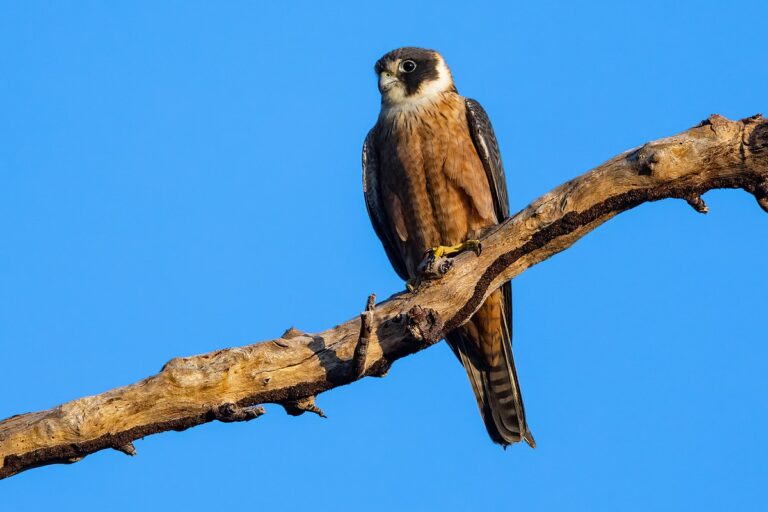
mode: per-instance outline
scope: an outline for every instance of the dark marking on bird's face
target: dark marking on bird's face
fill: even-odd
[[[450,73],[444,65],[442,58],[437,51],[413,47],[404,47],[392,51],[386,54],[377,61],[374,70],[380,78],[379,87],[383,95],[393,86],[402,84],[402,95],[406,98],[413,97],[423,90],[425,85],[436,82],[442,78],[449,84],[448,90],[456,90],[450,79]],[[441,77],[441,64],[444,70],[448,77]]]

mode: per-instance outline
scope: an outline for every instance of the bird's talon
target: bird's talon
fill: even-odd
[[[426,256],[431,257],[434,261],[440,258],[446,254],[449,247],[447,246],[437,246],[427,251]]]
[[[472,250],[475,254],[479,256],[482,250],[482,245],[480,241],[475,239],[473,239],[451,246],[438,246],[431,249],[426,253],[432,256],[432,258],[436,260],[444,256],[449,256],[463,252],[467,250]]]
[[[482,243],[478,240],[467,240],[464,244],[464,250],[472,250],[478,256],[480,256],[482,251]]]

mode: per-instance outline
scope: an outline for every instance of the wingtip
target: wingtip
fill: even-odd
[[[535,449],[536,447],[536,443],[530,431],[527,431],[523,438],[530,447]]]
[[[510,442],[500,441],[494,441],[499,445],[506,451],[508,447],[520,441],[525,441],[530,447],[535,449],[537,446],[535,439],[530,431],[526,431],[526,432],[522,437],[517,439]]]

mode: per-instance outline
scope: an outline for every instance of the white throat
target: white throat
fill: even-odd
[[[440,58],[436,67],[438,77],[421,85],[418,91],[410,96],[406,95],[405,86],[402,82],[397,83],[387,89],[382,95],[382,112],[403,111],[412,110],[436,101],[445,93],[449,91],[453,88],[453,80],[450,71],[442,58]],[[385,78],[380,78],[380,81],[385,80]]]

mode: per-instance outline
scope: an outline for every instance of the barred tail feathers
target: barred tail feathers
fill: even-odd
[[[511,286],[508,282],[501,291],[504,299],[502,322],[502,340],[500,353],[493,364],[486,363],[487,359],[478,353],[479,343],[471,338],[477,332],[459,329],[449,334],[446,338],[466,371],[487,430],[493,441],[504,446],[523,440],[527,442],[531,447],[535,447],[535,442],[526,422],[525,413],[512,352],[511,339]]]

